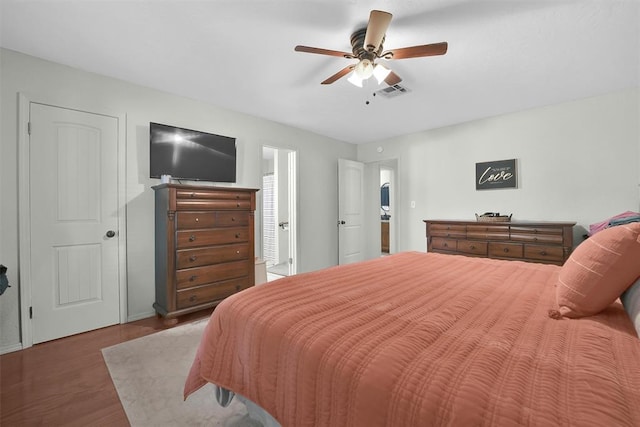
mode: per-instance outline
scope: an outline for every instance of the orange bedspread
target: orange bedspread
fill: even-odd
[[[560,267],[547,265],[412,252],[295,276],[249,289],[227,299],[212,314],[185,386],[185,397],[209,381],[249,398],[273,415],[284,427],[326,426],[510,426],[515,425],[640,426],[640,342],[621,304],[616,303],[602,313],[591,318],[554,320],[548,317],[548,310],[555,307],[555,282]]]

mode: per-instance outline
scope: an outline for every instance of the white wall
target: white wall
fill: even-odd
[[[424,219],[475,219],[474,214],[489,211],[511,214],[518,220],[564,220],[578,222],[574,234],[575,244],[590,224],[627,210],[640,211],[640,94],[637,88],[621,92],[462,124],[358,146],[358,160],[366,163],[398,158],[398,181],[396,186],[399,250],[426,250]],[[519,188],[511,189],[475,191],[475,162],[517,158]],[[410,208],[410,201],[415,201],[416,207]]]
[[[0,262],[9,268],[8,275],[12,287],[0,297],[0,352],[19,347],[17,143],[17,93],[22,92],[34,100],[46,99],[63,106],[95,111],[126,114],[126,167],[128,316],[132,319],[149,315],[154,296],[153,224],[153,191],[149,188],[159,182],[148,178],[148,122],[153,121],[237,137],[238,146],[238,186],[259,188],[261,180],[262,145],[298,150],[299,156],[299,227],[300,257],[299,272],[310,271],[337,264],[337,159],[343,157],[369,163],[397,159],[395,197],[398,250],[425,250],[424,218],[473,219],[476,212],[497,211],[514,214],[514,219],[578,221],[580,228],[625,210],[640,210],[640,96],[637,89],[448,127],[364,145],[356,146],[203,103],[63,66],[6,50],[0,50],[0,136]],[[519,189],[475,191],[475,162],[518,158]],[[259,252],[261,225],[257,223],[256,246]],[[416,208],[410,209],[410,201],[416,201]],[[376,172],[374,188],[379,189]]]
[[[23,92],[32,100],[51,102],[64,107],[104,113],[126,114],[126,185],[128,318],[134,319],[151,315],[154,296],[154,258],[153,191],[150,187],[160,182],[149,178],[149,121],[159,122],[237,137],[238,152],[237,186],[259,188],[262,181],[262,145],[298,150],[300,218],[299,223],[300,255],[299,272],[310,271],[337,264],[337,158],[355,159],[356,146],[269,121],[219,108],[215,106],[71,68],[3,49],[0,53],[0,83],[2,122],[0,153],[0,262],[9,268],[8,275],[12,287],[0,298],[0,352],[19,348],[19,308],[17,150],[17,94]],[[261,248],[261,223],[256,222],[256,248]]]

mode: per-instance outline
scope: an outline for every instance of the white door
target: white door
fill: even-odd
[[[339,158],[338,163],[339,198],[338,215],[339,243],[339,264],[346,264],[363,260],[365,259],[364,218],[364,164],[359,162]]]
[[[278,186],[277,193],[277,204],[278,226],[277,230],[278,236],[278,263],[281,267],[281,273],[285,275],[290,275],[290,252],[289,248],[290,226],[289,220],[290,216],[289,205],[289,198],[290,194],[289,190],[288,157],[288,150],[278,149],[274,149],[276,181]]]
[[[289,275],[295,275],[297,272],[297,191],[297,151],[287,151],[288,177],[288,208],[289,216],[288,220],[289,224],[288,243],[288,249]]]
[[[118,256],[118,122],[117,118],[39,104],[30,103],[30,152],[29,156],[30,184],[30,256],[32,292],[32,318],[33,344],[119,323],[120,318]]]

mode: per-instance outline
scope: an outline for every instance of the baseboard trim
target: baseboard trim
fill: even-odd
[[[23,348],[22,343],[17,343],[19,344],[16,344],[0,347],[0,355],[13,352],[22,350]]]
[[[127,323],[131,322],[155,316],[156,315],[155,311],[151,311],[149,312],[141,313],[127,317]]]

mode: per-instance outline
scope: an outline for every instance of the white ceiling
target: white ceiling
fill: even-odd
[[[457,123],[600,94],[640,85],[640,0],[519,1],[451,0],[366,1],[362,0],[210,1],[144,0],[127,1],[1,0],[1,47],[195,99],[353,143],[374,141]],[[320,82],[355,60],[295,52],[296,44],[350,52],[350,35],[357,29],[365,26],[371,9],[386,10],[394,15],[386,35],[385,50],[402,47],[446,41],[450,48],[445,56],[390,61],[386,64],[404,79],[400,84],[411,92],[395,98],[372,97],[373,92],[386,86],[376,86],[374,78],[364,89],[354,87],[344,78],[329,86]]]

